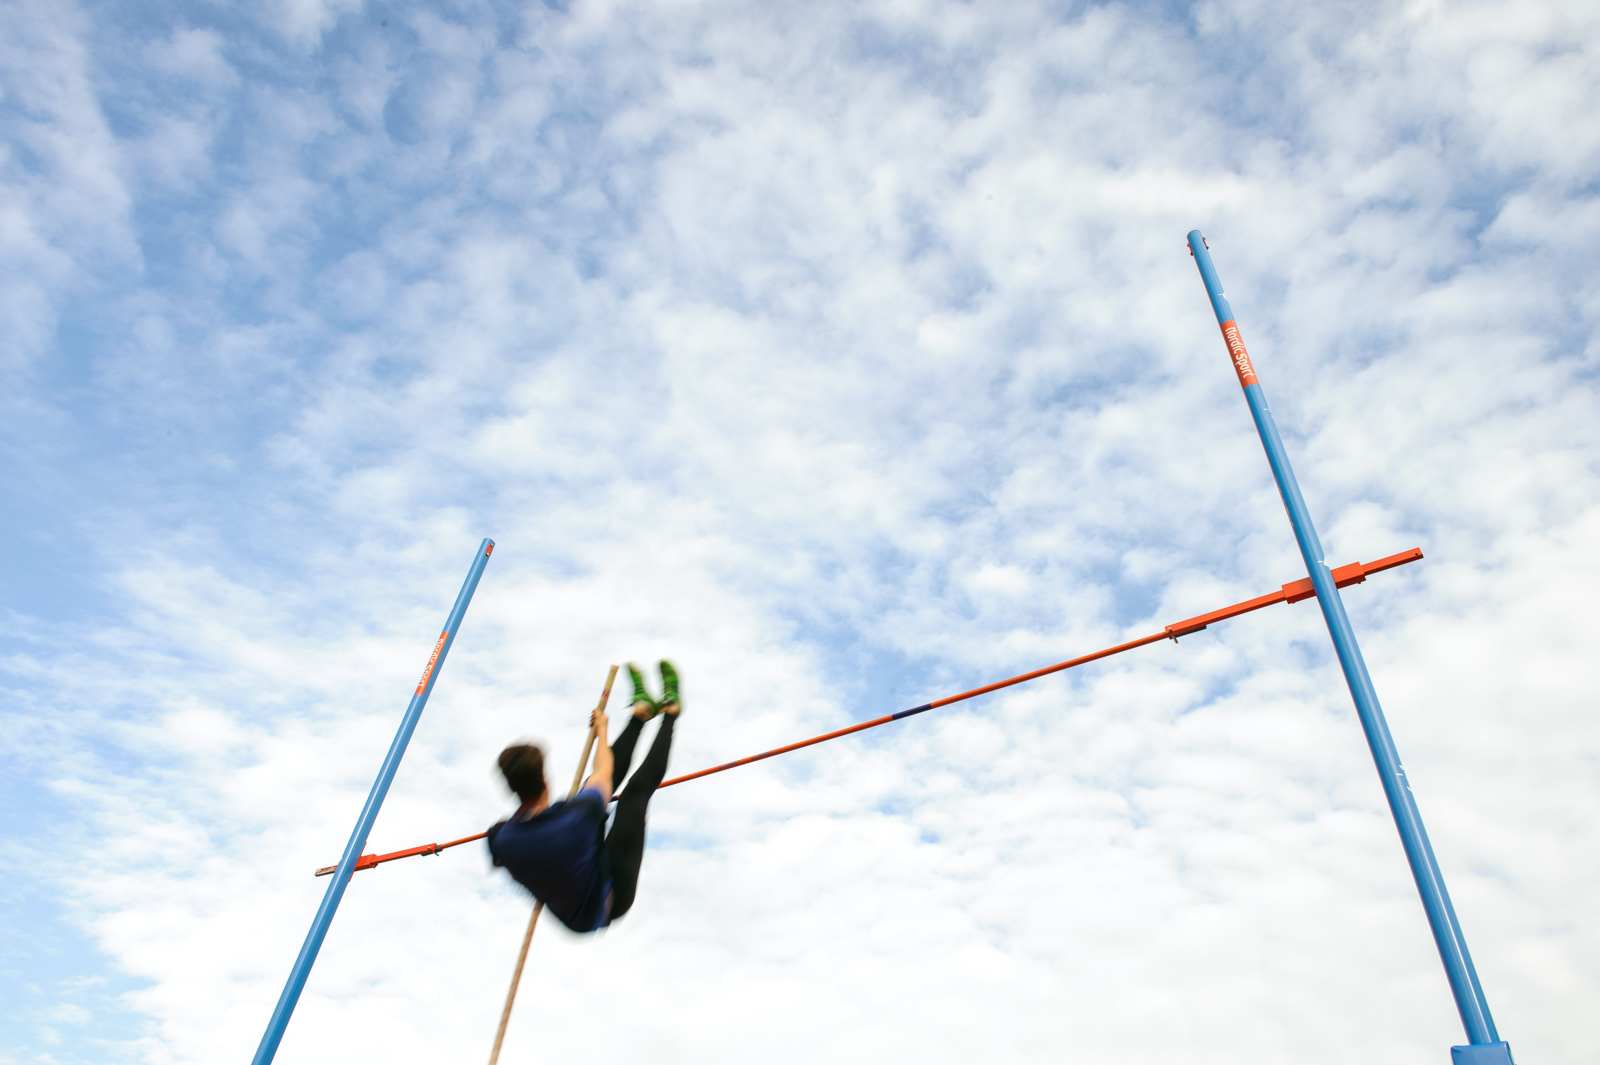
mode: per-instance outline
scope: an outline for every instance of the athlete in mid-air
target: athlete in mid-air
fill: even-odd
[[[631,662],[627,667],[633,686],[632,716],[613,745],[608,746],[608,716],[597,709],[591,719],[597,745],[593,772],[573,798],[552,803],[544,770],[544,751],[532,744],[509,745],[499,756],[499,769],[522,803],[511,817],[490,827],[486,838],[494,864],[503,867],[570,930],[592,933],[624,915],[634,902],[645,842],[646,809],[651,796],[665,776],[673,731],[681,706],[677,673],[666,660],[659,662],[663,693],[660,701],[650,698],[639,670]],[[662,719],[648,753],[621,793],[610,833],[605,832],[606,810],[616,785],[626,776],[644,723],[659,715]]]

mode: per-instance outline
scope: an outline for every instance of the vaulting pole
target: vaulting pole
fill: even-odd
[[[489,1065],[497,1065],[520,982],[538,920],[545,905],[539,900],[533,909],[523,937],[489,1059]],[[576,795],[583,781],[597,733],[591,714],[591,723],[575,775],[567,796],[568,800]],[[612,687],[619,669],[618,665],[611,665],[595,713],[604,712],[608,704]]]
[[[1500,1039],[1374,687],[1277,428],[1200,230],[1188,233],[1188,243],[1197,264],[1279,490],[1374,759],[1470,1045],[1451,1048],[1455,1065],[1512,1065],[1509,1045]]]
[[[495,544],[487,537],[480,545],[472,565],[415,690],[404,717],[333,876],[254,1057],[251,1065],[266,1065],[272,1061],[377,816],[468,607]]]

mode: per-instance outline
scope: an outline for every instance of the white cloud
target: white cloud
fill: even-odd
[[[49,1019],[58,1023],[81,1025],[87,1022],[90,1018],[89,1011],[79,1006],[71,1004],[61,1004],[50,1011]]]

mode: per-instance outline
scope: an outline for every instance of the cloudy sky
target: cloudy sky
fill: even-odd
[[[565,778],[609,663],[674,657],[687,695],[672,768],[686,772],[1100,648],[1305,575],[1184,238],[1205,231],[1334,565],[1420,546],[1428,557],[1344,593],[1502,1034],[1524,1062],[1591,1061],[1600,972],[1600,728],[1594,606],[1600,594],[1600,294],[1600,6],[1593,3],[1039,3],[445,2],[92,3],[0,1],[0,414],[5,551],[0,678],[0,1062],[242,1062],[252,1054],[337,857],[480,538],[499,544],[369,845],[378,852],[477,832],[509,808],[493,759],[508,740],[540,738]],[[503,1060],[853,1062],[1440,1062],[1464,1038],[1364,742],[1314,604],[1306,602],[660,795],[636,910],[601,938],[539,931]],[[474,846],[357,874],[277,1060],[484,1060],[530,903]]]

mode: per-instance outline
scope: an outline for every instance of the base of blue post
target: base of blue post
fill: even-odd
[[[1452,1065],[1514,1065],[1508,1042],[1501,1041],[1487,1044],[1452,1046]]]

